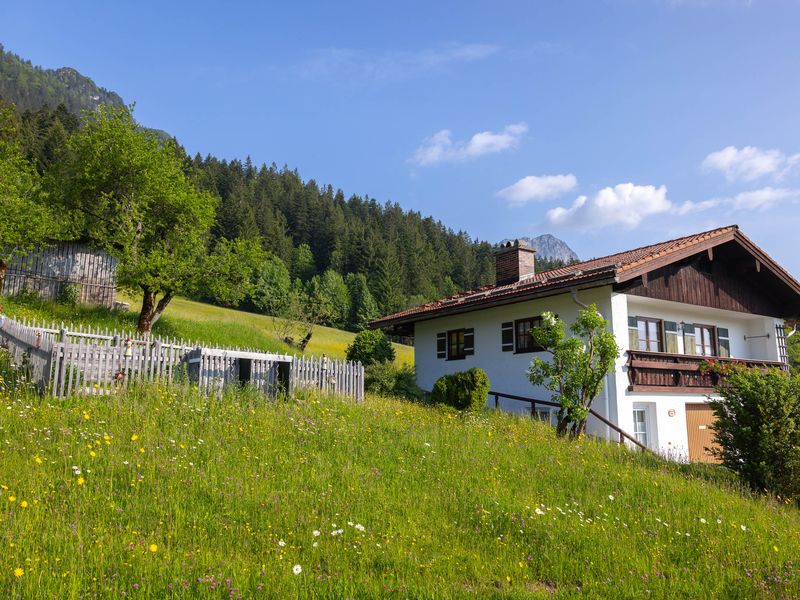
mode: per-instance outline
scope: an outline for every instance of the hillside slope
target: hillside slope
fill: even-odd
[[[271,317],[197,302],[178,297],[171,302],[164,315],[154,328],[154,335],[236,347],[249,347],[269,352],[292,353],[292,349],[277,338]],[[132,309],[128,312],[112,312],[105,310],[79,307],[74,308],[47,302],[0,297],[0,310],[12,318],[27,318],[87,325],[135,332],[137,315],[141,305],[141,299],[119,295],[120,300],[130,301]],[[325,354],[333,358],[343,358],[355,334],[337,329],[321,326],[316,328],[305,354],[320,355]],[[413,347],[395,344],[397,359],[400,363],[413,364]]]
[[[363,405],[309,397],[292,402],[265,403],[262,398],[239,395],[208,402],[188,390],[145,389],[122,396],[58,401],[0,396],[9,409],[0,411],[0,478],[4,506],[0,536],[0,587],[13,597],[175,597],[458,598],[462,597],[715,598],[795,598],[799,596],[800,514],[795,507],[779,507],[684,473],[680,469],[599,441],[559,441],[547,425],[494,412],[467,418],[418,405],[369,397]]]
[[[103,104],[120,107],[124,106],[124,102],[118,94],[96,85],[92,79],[83,75],[73,68],[46,69],[36,66],[14,54],[5,50],[0,43],[0,98],[15,104],[20,111],[38,109],[45,105],[53,108],[63,103],[71,113],[78,114],[87,109],[94,109]]]

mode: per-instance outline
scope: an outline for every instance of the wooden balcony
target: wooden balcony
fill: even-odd
[[[739,364],[749,367],[759,367],[763,368],[774,367],[785,369],[785,364],[777,362],[742,359],[731,359],[638,351],[628,351],[628,374],[630,391],[639,392],[697,393],[706,394],[713,392],[719,377],[711,371],[701,372],[700,366],[706,359],[718,362]]]

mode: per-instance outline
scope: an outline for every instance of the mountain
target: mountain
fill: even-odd
[[[516,239],[525,240],[529,245],[537,250],[536,257],[538,261],[544,261],[554,267],[579,261],[580,259],[576,253],[562,240],[550,234],[544,234],[534,237],[521,237]],[[501,242],[501,244],[510,240],[506,239]]]
[[[92,79],[83,75],[73,68],[46,69],[36,66],[14,54],[6,51],[0,43],[0,98],[15,104],[20,112],[37,110],[46,105],[53,108],[62,103],[72,114],[78,114],[87,109],[91,110],[102,104],[107,104],[120,107],[125,105],[123,99],[116,93],[96,85]]]
[[[531,246],[537,250],[537,257],[561,261],[568,263],[575,262],[580,260],[577,254],[562,240],[550,234],[544,234],[530,238],[520,238],[528,242]]]

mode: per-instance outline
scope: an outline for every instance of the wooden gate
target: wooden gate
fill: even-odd
[[[713,427],[715,419],[712,409],[708,404],[702,403],[686,404],[686,418],[688,438],[689,459],[693,462],[719,463],[719,460],[707,449],[719,447],[713,442]]]

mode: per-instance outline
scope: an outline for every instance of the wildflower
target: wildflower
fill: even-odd
[[[34,460],[37,464],[41,465],[43,461],[42,460],[38,455],[34,458]]]
[[[77,481],[77,484],[80,486],[84,485],[85,481],[86,480],[82,477],[79,477]]]
[[[28,506],[28,502],[23,500],[20,504],[21,507],[23,508],[27,508]]]
[[[93,451],[89,451],[91,452],[89,453],[91,457],[95,457],[96,455],[97,454]]]
[[[705,518],[701,518],[699,519],[700,523],[705,524],[707,523],[705,522],[707,522]]]
[[[302,571],[302,569],[301,565],[297,564],[293,566],[293,572],[295,575],[299,575]]]
[[[544,513],[541,509],[537,507],[535,510],[535,513],[538,515],[543,515]]]
[[[286,545],[285,542],[286,541],[280,540],[279,539],[278,544],[280,547],[284,547]]]
[[[613,495],[609,494],[608,497],[608,498],[610,501],[614,501],[614,499],[615,499]]]
[[[18,567],[14,569],[14,573],[15,577],[22,577],[25,573],[25,571],[21,568]]]
[[[365,527],[359,523],[355,525],[355,529],[362,532],[365,531]]]
[[[319,545],[317,541],[313,542],[312,547],[316,548]]]
[[[314,530],[312,533],[314,537],[316,537],[320,536],[320,531],[318,530]]]
[[[742,524],[740,527],[742,531],[746,531],[746,526]]]
[[[138,440],[139,436],[135,433],[131,435],[131,441],[135,441]]]
[[[722,522],[722,520],[718,518],[717,520],[717,524],[721,524]]]
[[[158,548],[157,544],[153,543],[149,545],[149,548],[150,552],[154,553],[157,552]]]
[[[8,497],[8,501],[12,503],[16,501],[16,497],[12,495]]]
[[[780,551],[779,550],[777,546],[773,546],[773,550],[776,552]]]

